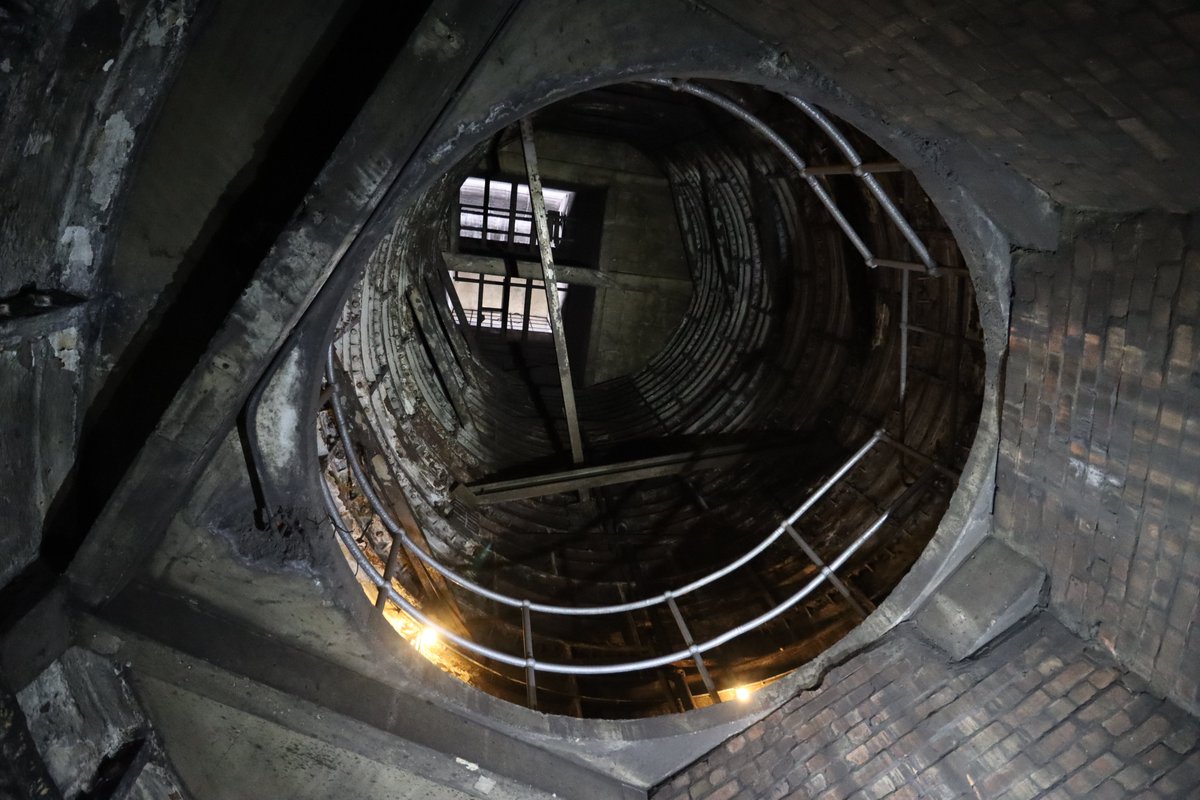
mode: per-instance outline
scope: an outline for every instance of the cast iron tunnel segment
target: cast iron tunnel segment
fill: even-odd
[[[333,526],[378,609],[448,643],[444,653],[468,666],[451,671],[495,694],[555,713],[633,716],[720,702],[740,683],[763,684],[807,659],[871,613],[919,553],[955,483],[973,424],[958,395],[978,400],[976,322],[960,300],[971,289],[951,236],[927,246],[917,234],[943,225],[913,180],[887,153],[800,98],[754,90],[736,94],[694,81],[660,80],[614,88],[580,103],[671,102],[690,132],[655,153],[674,207],[693,286],[690,305],[660,353],[630,377],[578,389],[567,306],[606,292],[624,304],[647,280],[551,251],[538,156],[561,172],[571,112],[539,111],[537,146],[529,118],[499,133],[481,163],[465,159],[400,222],[377,266],[381,293],[365,281],[363,298],[328,355],[326,501]],[[487,220],[480,252],[463,251],[435,233],[461,174],[480,175],[486,215],[491,181],[509,188],[508,215],[516,214],[517,180],[527,180],[537,257],[488,252]],[[508,285],[540,278],[546,294],[550,333],[503,339],[510,331],[475,326],[485,304],[508,312]],[[451,283],[460,271],[498,276],[504,303],[485,303],[482,282],[471,321]],[[707,139],[696,135],[705,107],[734,127]],[[566,421],[571,466],[563,465],[553,430]],[[508,340],[517,373],[490,358]],[[403,525],[384,498],[408,496]],[[862,196],[832,191],[831,180],[858,184]],[[403,406],[390,434],[379,414]],[[363,345],[382,334],[383,362]],[[944,347],[955,354],[951,374],[941,377]],[[430,493],[433,474],[449,476],[449,485]],[[852,330],[849,294],[856,291],[859,316]],[[772,520],[770,508],[793,509]]]

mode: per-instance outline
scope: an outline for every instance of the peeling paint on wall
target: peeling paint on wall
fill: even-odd
[[[118,111],[107,119],[97,149],[96,155],[88,169],[92,176],[90,199],[101,212],[107,209],[121,183],[122,175],[134,141],[134,130],[123,112]]]
[[[52,348],[54,356],[68,372],[77,372],[80,362],[79,341],[78,329],[73,326],[54,333],[49,337],[49,342]]]
[[[63,277],[64,283],[73,272],[80,270],[90,270],[94,262],[94,253],[89,230],[82,226],[66,226],[59,241],[60,260],[66,262],[66,273]]]

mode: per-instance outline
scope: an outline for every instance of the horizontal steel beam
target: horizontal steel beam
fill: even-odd
[[[795,443],[756,445],[740,444],[704,447],[670,454],[603,464],[595,464],[508,480],[483,481],[470,484],[459,484],[453,491],[454,496],[473,506],[533,498],[560,493],[620,484],[726,466],[754,453],[798,447]]]
[[[691,283],[688,279],[663,276],[647,276],[608,272],[585,268],[565,266],[555,264],[556,280],[561,283],[627,291],[644,292],[654,291],[665,282],[678,283]],[[442,256],[448,270],[496,276],[509,276],[525,279],[542,280],[541,268],[538,262],[516,260],[511,265],[505,258],[462,253],[444,252]]]

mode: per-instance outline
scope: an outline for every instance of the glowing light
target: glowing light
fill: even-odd
[[[749,700],[751,696],[751,691],[747,686],[742,686],[735,689],[734,694],[736,700],[740,702],[745,702]]]
[[[439,639],[439,634],[435,629],[429,628],[423,628],[417,635],[413,641],[414,645],[419,652],[423,652],[438,643]]]

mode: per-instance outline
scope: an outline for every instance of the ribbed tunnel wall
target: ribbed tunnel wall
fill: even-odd
[[[820,687],[775,684],[795,697],[667,783],[660,797],[1194,797],[1200,782],[1197,597],[1197,389],[1194,340],[1200,267],[1197,217],[1200,17],[1189,2],[875,3],[852,0],[794,0],[614,3],[522,3],[474,79],[523,86],[545,73],[576,75],[644,52],[711,62],[723,43],[762,79],[813,88],[822,101],[907,156],[960,234],[965,227],[994,243],[1001,256],[971,259],[985,317],[1012,299],[1012,332],[1003,314],[987,336],[1008,337],[997,482],[983,480],[985,530],[1015,546],[1049,572],[1048,610],[977,658],[956,664],[902,624],[891,637],[820,672]],[[88,777],[114,741],[96,730],[53,727],[62,707],[16,702],[40,668],[84,661],[110,682],[116,666],[175,707],[147,706],[145,722],[160,734],[184,795],[314,797],[417,791],[397,763],[422,769],[408,742],[425,742],[470,785],[506,775],[564,796],[641,796],[622,783],[609,795],[580,790],[574,773],[498,753],[494,739],[470,739],[482,721],[428,724],[438,699],[414,690],[410,707],[375,693],[422,671],[313,634],[315,621],[336,619],[346,632],[357,622],[313,576],[242,563],[202,517],[159,553],[182,571],[164,575],[135,557],[75,558],[70,570],[124,568],[151,591],[122,597],[126,616],[79,601],[55,521],[76,514],[69,485],[95,485],[76,536],[94,538],[90,523],[134,456],[184,493],[204,494],[217,470],[227,478],[212,504],[249,520],[245,466],[235,443],[199,484],[208,449],[173,462],[121,423],[132,418],[161,445],[231,431],[243,397],[179,392],[198,426],[164,427],[162,375],[204,369],[207,335],[234,320],[270,320],[284,293],[241,294],[262,253],[234,247],[242,267],[232,276],[225,257],[190,266],[208,231],[235,203],[269,243],[279,232],[241,181],[252,177],[270,200],[282,196],[260,159],[297,176],[294,143],[314,141],[308,120],[332,117],[321,96],[301,118],[290,114],[329,43],[362,54],[362,32],[339,30],[335,5],[319,2],[8,2],[0,2],[0,170],[6,189],[0,221],[0,280],[7,303],[26,286],[85,299],[67,313],[4,318],[0,357],[2,508],[1,746],[20,759],[0,759],[0,794],[53,796],[46,768],[60,742],[88,755],[69,764]],[[624,726],[593,724],[582,737],[543,726],[543,739],[582,761],[593,746],[642,753],[659,769],[636,773],[642,790],[683,762]],[[139,540],[154,540],[177,505],[167,492],[141,495],[113,523]],[[221,371],[248,386],[267,370],[277,344],[236,351]],[[431,6],[437,25],[471,34],[482,4]],[[130,375],[137,339],[159,341],[166,358]],[[114,709],[91,694],[70,711],[103,725]],[[424,89],[448,70],[406,60],[411,85]],[[399,26],[364,18],[400,54],[412,55]],[[404,113],[416,122],[388,144],[413,148],[433,118]],[[48,566],[54,592],[30,595],[27,574]],[[543,717],[493,703],[487,710],[536,728]],[[364,396],[396,400],[390,378],[358,387]],[[139,401],[114,415],[93,397],[113,394]],[[306,179],[274,209],[288,219],[308,186]],[[205,272],[219,292],[181,281],[191,271]],[[532,48],[560,35],[578,48]],[[353,73],[326,89],[345,99]],[[325,273],[297,287],[309,301]],[[648,722],[683,723],[713,717],[704,713]],[[212,624],[189,628],[183,606]],[[140,246],[124,228],[145,222]],[[317,169],[335,143],[308,156]],[[736,51],[738,37],[763,39]],[[182,328],[195,350],[178,347]]]
[[[587,503],[563,494],[474,508],[451,496],[455,486],[533,463],[560,463],[567,436],[550,338],[524,346],[525,358],[540,362],[547,379],[535,388],[478,353],[484,330],[460,330],[437,271],[448,242],[449,199],[465,168],[445,178],[394,227],[346,314],[338,351],[356,387],[369,448],[382,448],[397,488],[405,494],[438,556],[490,588],[536,601],[583,605],[616,604],[677,587],[730,562],[762,539],[878,428],[955,470],[964,463],[979,410],[983,360],[973,292],[952,237],[911,174],[880,175],[941,262],[951,268],[940,277],[911,277],[908,392],[903,422],[899,410],[901,271],[869,269],[779,150],[732,122],[655,154],[670,183],[694,287],[691,304],[668,344],[637,373],[577,390],[585,453],[614,457],[714,442],[754,441],[776,445],[728,467],[598,489]],[[833,558],[902,495],[894,520],[844,570],[868,612],[885,597],[932,536],[955,484],[934,467],[880,444],[797,528],[826,561]],[[719,689],[768,679],[814,656],[860,621],[862,613],[828,585],[772,623],[716,650],[708,660]],[[786,538],[746,568],[678,601],[694,637],[701,642],[775,606],[814,577],[818,569]],[[665,606],[624,616],[561,619],[534,614],[535,650],[542,659],[599,663],[632,660],[686,647]],[[692,703],[677,685],[664,699],[661,673],[592,680],[582,690],[547,679],[550,709],[577,692],[596,701],[584,714],[635,715]],[[880,256],[910,258],[902,238],[855,178],[845,175],[828,183]],[[516,654],[521,642],[520,615],[456,590],[455,597],[469,628],[487,645]],[[764,95],[756,99],[814,164],[832,162],[826,142],[798,113]],[[856,135],[871,161],[889,158],[877,146]],[[373,542],[383,558],[387,538],[377,531]],[[692,694],[706,693],[691,669]],[[419,316],[409,295],[415,290],[422,297]]]

